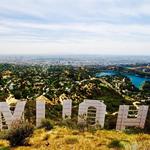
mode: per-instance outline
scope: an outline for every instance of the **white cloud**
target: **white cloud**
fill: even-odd
[[[150,48],[149,40],[150,36],[150,21],[147,21],[148,16],[150,19],[150,1],[146,0],[125,0],[127,1],[119,0],[12,0],[6,0],[0,2],[0,53],[12,53],[10,52],[19,53],[24,53],[23,50],[27,53],[64,53],[62,52],[68,53],[73,50],[74,52],[83,53],[138,53],[140,54],[144,52],[147,54]],[[124,52],[120,52],[121,49]]]
[[[14,37],[18,35],[20,40],[20,36],[24,37],[24,40],[31,40],[31,38],[37,38],[37,40],[40,35],[39,39],[43,39],[48,38],[52,39],[53,38],[62,39],[62,38],[66,39],[67,36],[71,36],[72,40],[77,40],[81,38],[92,38],[97,39],[97,38],[101,39],[105,38],[115,40],[122,40],[122,39],[126,41],[131,40],[142,41],[149,40],[150,34],[150,25],[136,25],[138,24],[126,25],[120,24],[120,25],[104,23],[94,23],[96,24],[91,23],[87,24],[88,23],[75,23],[55,24],[44,24],[40,23],[36,24],[37,23],[18,22],[14,22],[14,23],[7,21],[1,21],[0,24],[1,22],[0,28],[3,28],[2,32],[5,33],[11,33],[9,34],[4,38],[8,39],[11,34],[15,33]],[[51,37],[51,32],[52,32],[55,37]],[[0,38],[4,39],[2,35],[2,38],[0,35]],[[11,40],[13,41],[14,38]],[[64,34],[65,31],[65,36]]]

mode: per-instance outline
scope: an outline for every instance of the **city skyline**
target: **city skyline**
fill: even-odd
[[[16,0],[12,1],[10,0],[0,1],[0,54],[49,54],[53,55],[62,54],[81,54],[118,55],[150,55],[150,45],[149,41],[150,35],[150,1],[146,0],[125,0],[127,1],[119,0],[71,0]]]

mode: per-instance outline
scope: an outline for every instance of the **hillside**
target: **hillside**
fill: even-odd
[[[149,116],[150,112],[148,113],[144,130],[133,128],[125,130],[125,132],[121,132],[115,131],[116,125],[117,113],[120,105],[133,105],[131,104],[149,105],[149,90],[147,90],[147,84],[140,90],[135,88],[131,81],[123,76],[116,76],[99,78],[95,76],[97,72],[103,71],[99,69],[101,68],[89,67],[56,66],[55,66],[25,66],[4,64],[0,66],[0,101],[6,101],[10,106],[20,100],[27,100],[24,113],[25,121],[33,124],[34,128],[26,127],[22,122],[23,127],[19,128],[12,128],[11,134],[7,133],[7,137],[3,138],[3,132],[0,132],[0,142],[1,150],[29,150],[40,149],[38,150],[52,149],[68,150],[73,149],[94,150],[98,149],[102,150],[113,149],[124,149],[128,150],[132,149],[149,150],[150,144],[150,135],[147,134],[150,132],[150,120]],[[89,128],[88,124],[77,124],[78,108],[79,104],[85,99],[91,99],[103,101],[107,107],[107,113],[105,119],[104,129],[103,130],[99,127]],[[43,129],[35,129],[36,104],[36,99],[44,99],[46,102],[46,119],[50,120],[54,128],[50,132]],[[62,101],[66,99],[72,99],[72,118],[66,122],[62,121]],[[7,141],[18,140],[20,135],[24,140],[22,145],[27,145],[20,147],[11,147],[12,144]],[[26,136],[25,132],[29,130],[29,135]],[[15,146],[21,145],[18,142]],[[46,126],[50,124],[46,121]],[[30,128],[34,133],[30,132]],[[9,135],[11,136],[11,140],[9,139]],[[84,130],[80,130],[81,127]],[[6,139],[8,140],[1,140]]]
[[[56,150],[60,149],[61,150],[71,150],[69,149],[78,150],[106,150],[110,149],[115,150],[122,150],[120,149],[129,150],[133,149],[135,150],[139,149],[140,150],[149,150],[150,146],[150,135],[146,134],[127,134],[122,132],[116,131],[99,130],[94,132],[80,132],[77,130],[72,130],[68,128],[64,127],[55,127],[54,129],[50,131],[46,131],[43,129],[39,129],[34,131],[34,133],[32,137],[28,139],[29,143],[29,146],[23,146],[12,148],[9,147],[9,143],[6,141],[0,140],[0,149],[7,150],[43,150],[47,149]]]

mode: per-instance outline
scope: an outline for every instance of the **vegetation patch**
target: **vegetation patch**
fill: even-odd
[[[121,140],[115,139],[113,140],[112,140],[108,146],[110,148],[115,148],[124,149],[124,144],[121,143],[123,142],[119,141]]]
[[[24,145],[28,144],[26,142],[26,138],[30,137],[33,133],[34,129],[34,126],[31,124],[27,122],[17,122],[13,123],[11,128],[6,132],[4,138],[9,141],[11,146],[17,146]]]
[[[65,143],[68,144],[75,144],[79,142],[77,137],[75,136],[67,136],[69,137],[65,137]]]
[[[46,128],[44,129],[49,130],[53,129],[53,125],[50,119],[43,119],[41,122],[41,124],[39,128]]]

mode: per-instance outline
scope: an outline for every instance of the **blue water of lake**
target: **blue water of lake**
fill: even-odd
[[[150,81],[150,78],[142,77],[135,74],[136,75],[132,74],[120,73],[120,74],[125,76],[129,78],[134,86],[140,89],[145,82],[146,81]],[[118,75],[118,72],[113,71],[109,70],[111,71],[106,71],[99,73],[96,74],[96,77],[100,77],[109,76]]]

